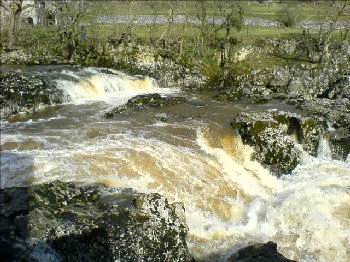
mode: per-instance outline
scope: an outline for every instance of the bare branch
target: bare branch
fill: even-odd
[[[11,12],[10,7],[9,6],[5,4],[3,0],[1,0],[0,3],[0,7],[3,7],[6,11]]]
[[[24,11],[30,8],[34,8],[34,5],[32,4],[29,4],[25,5],[23,8],[22,6],[22,11]]]

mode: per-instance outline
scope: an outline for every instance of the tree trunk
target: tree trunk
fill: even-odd
[[[8,39],[8,47],[9,49],[13,49],[15,42],[15,31],[16,33],[15,17],[12,13],[9,18],[10,21],[9,22]]]
[[[22,10],[18,9],[16,10],[10,14],[9,20],[10,20],[9,24],[8,37],[8,47],[9,49],[13,49],[15,46],[17,38],[17,34],[19,30],[20,21],[21,11]]]
[[[15,36],[16,36],[20,28],[20,19],[22,11],[21,10],[17,10],[14,15],[14,28]]]

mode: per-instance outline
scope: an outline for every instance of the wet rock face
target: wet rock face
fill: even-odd
[[[192,261],[185,240],[188,229],[185,223],[184,209],[182,204],[178,203],[171,204],[163,197],[157,194],[141,194],[126,190],[113,189],[100,186],[81,186],[71,183],[54,182],[48,184],[36,185],[29,188],[8,188],[0,191],[0,257],[12,261]]]
[[[294,261],[286,258],[277,251],[277,244],[273,242],[266,242],[268,243],[260,244],[255,244],[244,248],[240,250],[235,254],[230,257],[227,261],[228,262],[296,262]]]
[[[278,174],[288,173],[294,169],[298,163],[300,159],[300,154],[299,150],[295,146],[295,141],[290,137],[284,135],[282,130],[274,128],[266,128],[260,134],[256,136],[256,144],[257,152],[255,156],[257,160],[269,166],[272,171]]]
[[[259,112],[241,113],[236,117],[232,123],[232,127],[237,130],[245,143],[252,145],[256,148],[255,158],[262,163],[270,167],[271,170],[278,174],[288,173],[294,169],[299,162],[301,149],[297,144],[301,144],[303,149],[312,155],[316,154],[320,135],[324,132],[325,122],[321,119],[307,117],[303,117],[293,113],[285,112],[261,111]]]
[[[145,95],[139,95],[129,99],[126,105],[119,106],[104,114],[106,118],[111,118],[115,115],[125,113],[136,111],[140,111],[145,110],[151,108],[161,108],[167,106],[184,103],[186,99],[182,97],[164,97],[159,94],[149,94]]]
[[[345,99],[330,100],[328,99],[316,99],[312,101],[305,101],[299,104],[298,107],[308,114],[316,116],[323,117],[327,122],[330,128],[334,130],[330,132],[329,137],[330,144],[332,152],[332,157],[341,160],[345,160],[350,152],[350,104],[349,100]]]
[[[347,134],[332,134],[330,138],[330,146],[332,153],[332,157],[336,159],[345,160],[347,159],[348,155],[350,155],[350,135],[349,133]]]
[[[0,73],[0,85],[2,89],[0,98],[1,114],[1,118],[6,118],[13,114],[21,112],[30,113],[34,112],[43,106],[62,103],[63,94],[62,91],[48,84],[37,76],[13,72],[7,72],[5,73]]]
[[[320,99],[316,99],[312,101],[305,101],[299,104],[298,107],[307,113],[312,114],[318,116],[324,117],[332,128],[338,129],[339,128],[343,128],[350,132],[350,100],[345,99],[339,100]]]

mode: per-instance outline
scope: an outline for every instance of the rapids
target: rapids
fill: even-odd
[[[189,230],[188,243],[191,253],[198,259],[206,261],[222,261],[236,250],[252,242],[274,241],[278,243],[280,252],[289,258],[308,262],[349,261],[350,253],[350,161],[343,162],[330,159],[328,139],[322,138],[317,158],[304,154],[302,163],[290,174],[277,178],[258,163],[251,160],[252,148],[243,144],[230,127],[231,118],[234,112],[253,110],[253,105],[235,105],[215,102],[205,97],[187,94],[179,89],[160,88],[152,78],[132,77],[113,70],[90,68],[82,69],[61,68],[53,70],[39,70],[42,75],[52,80],[66,95],[65,104],[17,121],[1,121],[1,187],[21,186],[57,180],[92,183],[96,182],[115,187],[130,187],[142,192],[158,192],[173,201],[184,202]],[[187,104],[177,105],[119,116],[113,119],[105,119],[102,114],[113,106],[123,104],[137,94],[158,93],[169,96],[174,95],[187,96]],[[282,105],[269,104],[269,107],[277,108]]]

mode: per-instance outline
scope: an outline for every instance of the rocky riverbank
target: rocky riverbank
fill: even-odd
[[[62,104],[64,95],[62,91],[46,81],[41,77],[35,75],[12,72],[6,72],[4,73],[0,73],[0,84],[2,88],[1,92],[0,101],[1,111],[0,115],[1,119],[6,119],[11,116],[18,113],[31,114],[50,105]]]
[[[179,57],[175,57],[176,53],[168,52],[172,47],[168,45],[168,49],[158,48],[143,45],[133,42],[126,42],[119,39],[111,39],[109,42],[97,44],[89,48],[81,46],[75,51],[75,55],[68,59],[62,53],[57,54],[52,50],[42,50],[42,53],[28,49],[21,49],[0,53],[0,59],[3,65],[69,65],[82,66],[105,67],[123,71],[129,74],[147,75],[156,79],[162,87],[176,87],[181,86],[187,88],[197,88],[205,83],[206,77],[196,69],[190,68],[178,61]]]
[[[0,191],[0,255],[6,261],[116,261],[193,261],[188,251],[185,239],[188,230],[185,219],[183,205],[179,203],[170,204],[165,198],[157,194],[140,194],[127,189],[116,189],[99,186],[81,186],[70,183],[58,182],[34,186],[27,188],[8,188]]]

